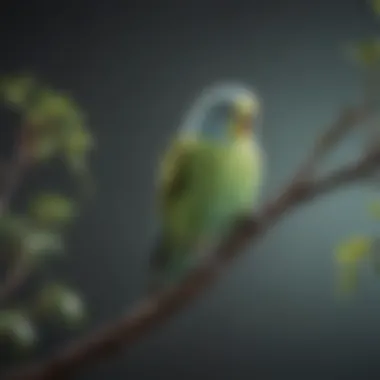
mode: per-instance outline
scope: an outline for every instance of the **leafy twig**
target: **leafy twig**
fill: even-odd
[[[107,357],[123,349],[130,347],[145,335],[185,307],[212,283],[220,273],[241,251],[249,242],[257,240],[289,210],[315,197],[336,189],[346,184],[366,178],[380,165],[380,149],[369,152],[354,164],[342,168],[320,179],[312,179],[305,177],[305,170],[314,167],[317,162],[329,148],[335,144],[352,125],[363,122],[369,114],[362,109],[343,113],[336,123],[318,141],[310,156],[296,173],[293,180],[289,184],[274,201],[270,202],[256,218],[247,218],[236,223],[235,227],[231,233],[216,251],[212,257],[190,273],[176,286],[166,289],[139,302],[131,311],[121,318],[81,339],[70,344],[45,361],[33,364],[21,370],[10,373],[6,380],[32,380],[65,379],[87,363]]]

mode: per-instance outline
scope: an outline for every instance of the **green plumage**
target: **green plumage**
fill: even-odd
[[[262,157],[261,150],[251,134],[231,134],[227,140],[223,141],[203,139],[201,135],[189,136],[180,133],[173,141],[163,158],[159,172],[158,209],[161,226],[160,238],[152,257],[151,268],[155,274],[153,287],[177,280],[190,265],[196,263],[200,257],[196,254],[203,253],[216,241],[221,238],[238,216],[252,212],[256,203],[262,179]]]

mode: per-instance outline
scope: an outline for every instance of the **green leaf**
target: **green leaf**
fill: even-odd
[[[91,149],[93,149],[95,144],[92,136],[89,132],[82,128],[83,129],[69,130],[63,137],[62,143],[63,147],[63,158],[68,170],[78,181],[85,196],[92,197],[95,191],[95,187],[92,176],[88,167],[88,154]]]
[[[13,256],[21,253],[22,249],[22,241],[28,230],[27,222],[25,218],[20,216],[7,214],[0,217],[0,251],[1,255]]]
[[[39,161],[49,159],[59,152],[69,155],[82,154],[90,149],[93,143],[91,134],[87,132],[83,125],[84,118],[81,112],[71,99],[65,96],[60,95],[48,89],[44,89],[41,93],[38,100],[28,110],[25,118],[27,126],[33,130],[34,136],[31,149],[33,157]]]
[[[73,327],[83,322],[85,315],[84,305],[80,297],[70,289],[60,284],[54,283],[56,284],[50,284],[41,291],[37,299],[37,309],[39,314],[54,319],[55,321],[64,323],[69,327]]]
[[[372,67],[379,66],[380,62],[380,38],[372,38],[370,39],[364,40],[350,47],[349,52],[353,59],[360,64],[366,67]]]
[[[0,252],[3,252],[8,255],[21,255],[30,262],[35,262],[52,254],[62,253],[63,249],[63,241],[61,235],[56,232],[39,228],[31,221],[24,217],[7,215],[0,218]]]
[[[370,5],[372,9],[373,12],[378,16],[380,16],[380,0],[370,0]]]
[[[77,126],[81,126],[83,123],[83,116],[78,108],[70,98],[57,93],[49,89],[44,89],[40,91],[39,98],[27,112],[27,119],[35,128],[45,128],[47,127],[55,129]]]
[[[23,108],[25,107],[32,92],[36,84],[35,79],[28,75],[16,75],[3,78],[0,85],[0,90],[2,97],[6,103],[19,108]]]
[[[76,207],[75,203],[71,200],[58,194],[50,193],[46,193],[37,196],[31,201],[29,209],[29,213],[34,220],[38,223],[42,225],[60,225],[65,224],[73,219],[77,215],[76,211]]]
[[[53,254],[58,254],[63,252],[64,246],[62,237],[59,233],[41,229],[31,227],[23,237],[22,244],[22,252],[25,258],[31,262],[35,262],[45,258]]]
[[[15,347],[23,349],[32,347],[36,343],[37,339],[36,333],[33,325],[26,315],[22,311],[16,310],[6,310],[4,311],[0,311],[0,337],[2,337],[10,340]]]
[[[64,151],[69,155],[83,154],[94,148],[94,141],[92,136],[90,132],[83,128],[72,128],[64,132],[63,136],[63,140],[62,142]]]
[[[356,236],[352,236],[342,242],[335,248],[336,258],[339,263],[346,264],[355,263],[369,254],[373,244],[373,238],[366,236],[362,236],[358,235]]]

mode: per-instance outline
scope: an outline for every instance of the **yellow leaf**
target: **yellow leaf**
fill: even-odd
[[[338,245],[336,248],[336,258],[338,262],[343,264],[346,263],[355,263],[359,260],[363,258],[369,253],[373,243],[373,238],[366,236],[352,236]]]

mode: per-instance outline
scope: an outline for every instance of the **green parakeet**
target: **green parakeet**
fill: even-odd
[[[172,140],[162,158],[158,172],[158,191],[157,198],[160,235],[150,263],[151,275],[149,289],[153,291],[164,285],[175,282],[193,265],[198,263],[201,256],[210,252],[210,248],[223,237],[236,218],[251,212],[257,203],[262,181],[263,167],[263,156],[256,133],[257,122],[259,113],[259,101],[253,92],[243,86],[232,84],[220,84],[205,90],[186,117],[184,125]]]

